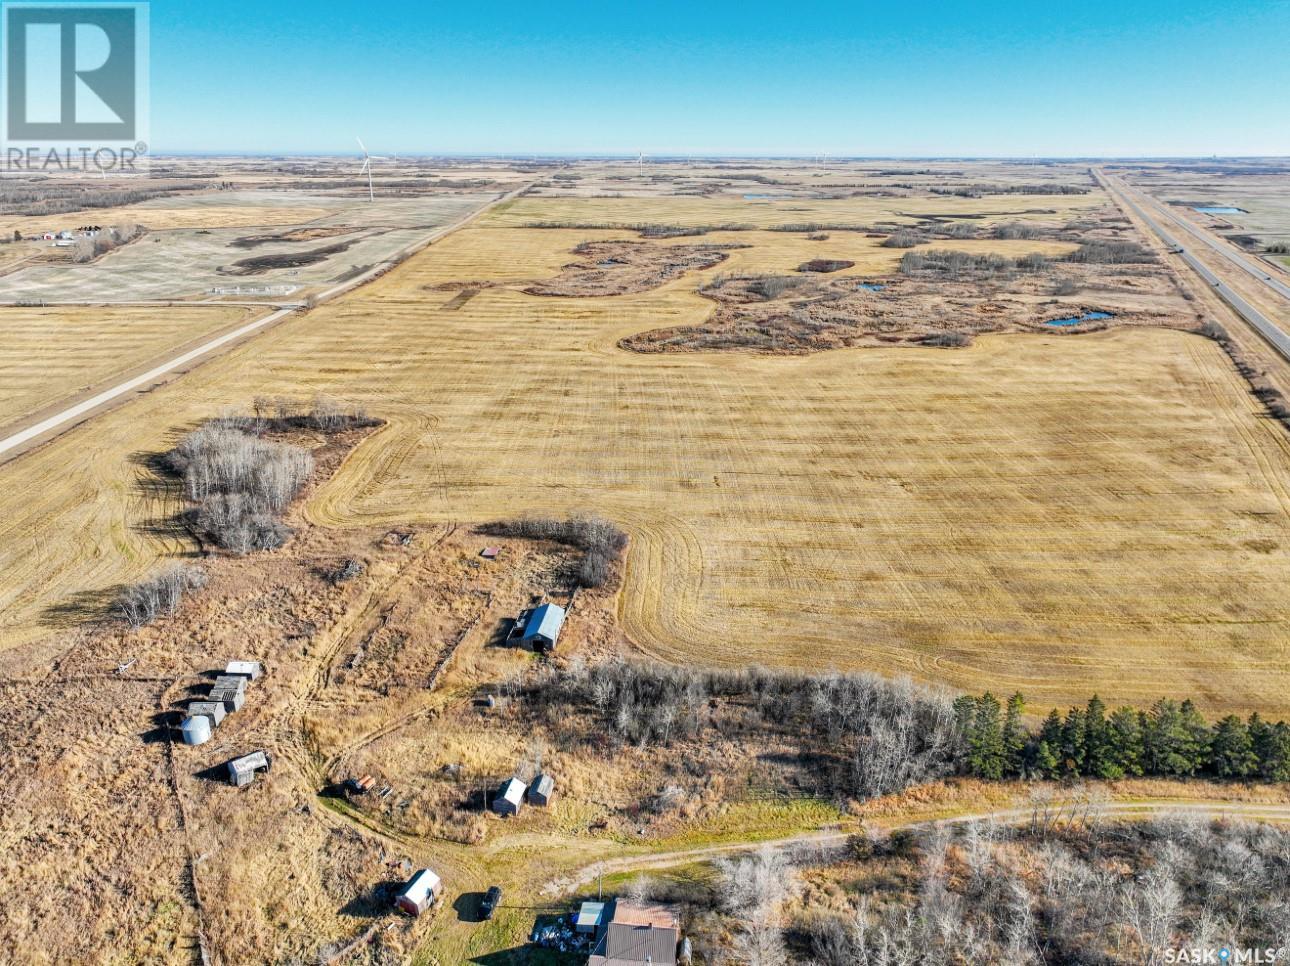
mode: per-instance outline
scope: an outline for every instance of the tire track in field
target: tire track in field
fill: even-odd
[[[1202,352],[1200,346],[1189,342],[1187,348],[1216,411],[1222,416],[1244,443],[1268,490],[1277,501],[1283,514],[1290,514],[1290,495],[1284,475],[1278,472],[1259,438],[1261,427],[1250,427],[1249,422],[1249,408],[1239,406],[1237,400],[1249,395],[1248,386],[1227,357],[1223,355],[1224,364],[1218,372],[1214,354]],[[1283,433],[1278,433],[1280,438],[1271,440],[1283,458],[1287,455],[1287,446]],[[1219,383],[1225,383],[1232,389],[1228,392],[1222,391]]]

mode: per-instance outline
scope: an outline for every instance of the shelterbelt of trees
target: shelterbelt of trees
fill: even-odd
[[[1012,695],[1004,705],[989,691],[980,697],[962,696],[954,702],[955,719],[961,742],[959,764],[968,774],[982,778],[1031,777],[1058,778],[1080,776],[1109,779],[1137,776],[1203,776],[1221,779],[1278,782],[1290,781],[1290,725],[1283,721],[1268,723],[1255,713],[1245,720],[1231,714],[1211,724],[1191,702],[1162,699],[1144,711],[1125,706],[1110,711],[1096,694],[1085,707],[1072,707],[1064,716],[1053,710],[1034,733],[1024,725],[1025,701],[1020,693]]]

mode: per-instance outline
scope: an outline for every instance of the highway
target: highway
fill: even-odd
[[[1275,277],[1260,260],[1249,258],[1229,244],[1202,228],[1193,224],[1187,218],[1175,214],[1152,199],[1148,199],[1149,204],[1186,232],[1227,260],[1275,291],[1284,299],[1290,300],[1290,286]]]
[[[1290,361],[1290,335],[1275,322],[1256,308],[1224,282],[1184,244],[1139,205],[1133,198],[1127,185],[1117,186],[1098,170],[1097,175],[1108,192],[1123,205],[1131,209],[1223,299],[1234,311],[1257,331],[1285,360]],[[1203,237],[1199,239],[1216,248],[1218,244]],[[1235,252],[1222,252],[1226,256],[1235,256]],[[1232,257],[1233,261],[1241,265],[1239,257]],[[1242,265],[1245,270],[1252,271],[1248,265]],[[1259,273],[1261,278],[1267,273]]]

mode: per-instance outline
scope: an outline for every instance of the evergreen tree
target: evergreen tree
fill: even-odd
[[[1084,710],[1078,708],[1070,708],[1062,726],[1059,756],[1062,770],[1067,775],[1079,775],[1085,773],[1086,757],[1086,723]]]
[[[1258,761],[1257,775],[1265,781],[1278,782],[1290,782],[1290,727],[1284,722],[1279,722],[1274,725],[1266,724],[1256,713],[1251,716],[1248,728],[1253,751]]]
[[[988,692],[976,700],[976,710],[969,735],[969,767],[972,774],[978,777],[997,780],[1003,777],[1005,759],[1001,721],[1001,709],[998,699]]]
[[[1144,720],[1144,771],[1149,775],[1179,776],[1192,774],[1195,768],[1193,742],[1184,723],[1183,715],[1177,702],[1167,699],[1159,699]]]
[[[1210,747],[1210,770],[1220,778],[1245,778],[1257,772],[1259,760],[1254,751],[1253,744],[1248,727],[1240,718],[1230,714],[1214,725]]]
[[[970,771],[970,766],[968,762],[970,747],[970,737],[976,711],[976,699],[969,695],[961,695],[953,702],[953,710],[957,740],[956,759],[962,771]]]
[[[1183,728],[1187,738],[1187,753],[1192,767],[1188,773],[1193,774],[1206,768],[1210,761],[1210,749],[1213,733],[1208,723],[1191,700],[1187,698],[1180,707]]]
[[[1025,707],[1024,696],[1018,691],[1012,695],[1008,701],[1004,720],[1002,736],[1005,760],[1004,766],[1006,775],[1021,775],[1025,767],[1025,755],[1029,736],[1022,721]]]
[[[1058,712],[1054,709],[1047,716],[1041,728],[1036,746],[1035,765],[1037,772],[1046,778],[1056,777],[1060,771],[1060,763],[1059,756],[1061,744],[1062,722]]]
[[[1056,777],[1060,770],[1058,756],[1051,746],[1046,740],[1040,739],[1035,747],[1034,753],[1033,766],[1034,771],[1044,777]]]
[[[1094,695],[1090,700],[1085,711],[1085,752],[1086,760],[1085,773],[1103,779],[1119,777],[1123,773],[1117,767],[1110,743],[1105,705],[1098,696]]]
[[[1140,714],[1130,707],[1121,707],[1111,714],[1107,722],[1106,741],[1109,746],[1107,772],[1102,777],[1112,779],[1127,776],[1140,776],[1143,772],[1143,740]]]

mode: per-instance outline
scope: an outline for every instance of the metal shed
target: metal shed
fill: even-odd
[[[554,793],[554,778],[548,774],[540,774],[528,789],[527,798],[529,804],[536,806],[545,806],[549,805]]]
[[[221,676],[210,689],[209,696],[210,701],[223,703],[227,712],[238,711],[242,706],[245,699],[245,679]]]
[[[256,680],[262,675],[263,671],[261,663],[257,661],[232,660],[227,663],[224,676],[235,676],[250,680]]]
[[[575,919],[575,931],[584,934],[594,934],[605,924],[607,903],[603,902],[588,902],[582,903]]]
[[[211,720],[204,716],[191,716],[184,719],[181,725],[181,732],[183,743],[190,745],[200,745],[211,739],[212,729]]]
[[[503,784],[492,804],[492,810],[499,815],[518,815],[523,802],[526,788],[525,783],[516,778],[512,778]]]
[[[521,645],[540,653],[554,651],[566,614],[565,609],[551,603],[545,603],[534,609],[528,616],[521,639]]]
[[[415,873],[395,899],[396,908],[416,917],[434,904],[442,893],[442,883],[438,875],[429,869],[421,869]]]
[[[216,727],[222,722],[227,713],[226,705],[219,701],[196,701],[189,704],[188,709],[189,715],[194,717],[201,716],[208,718],[211,726]]]
[[[252,783],[259,771],[269,771],[271,767],[271,758],[265,751],[257,751],[228,762],[229,778],[230,783],[237,787],[243,787]]]

